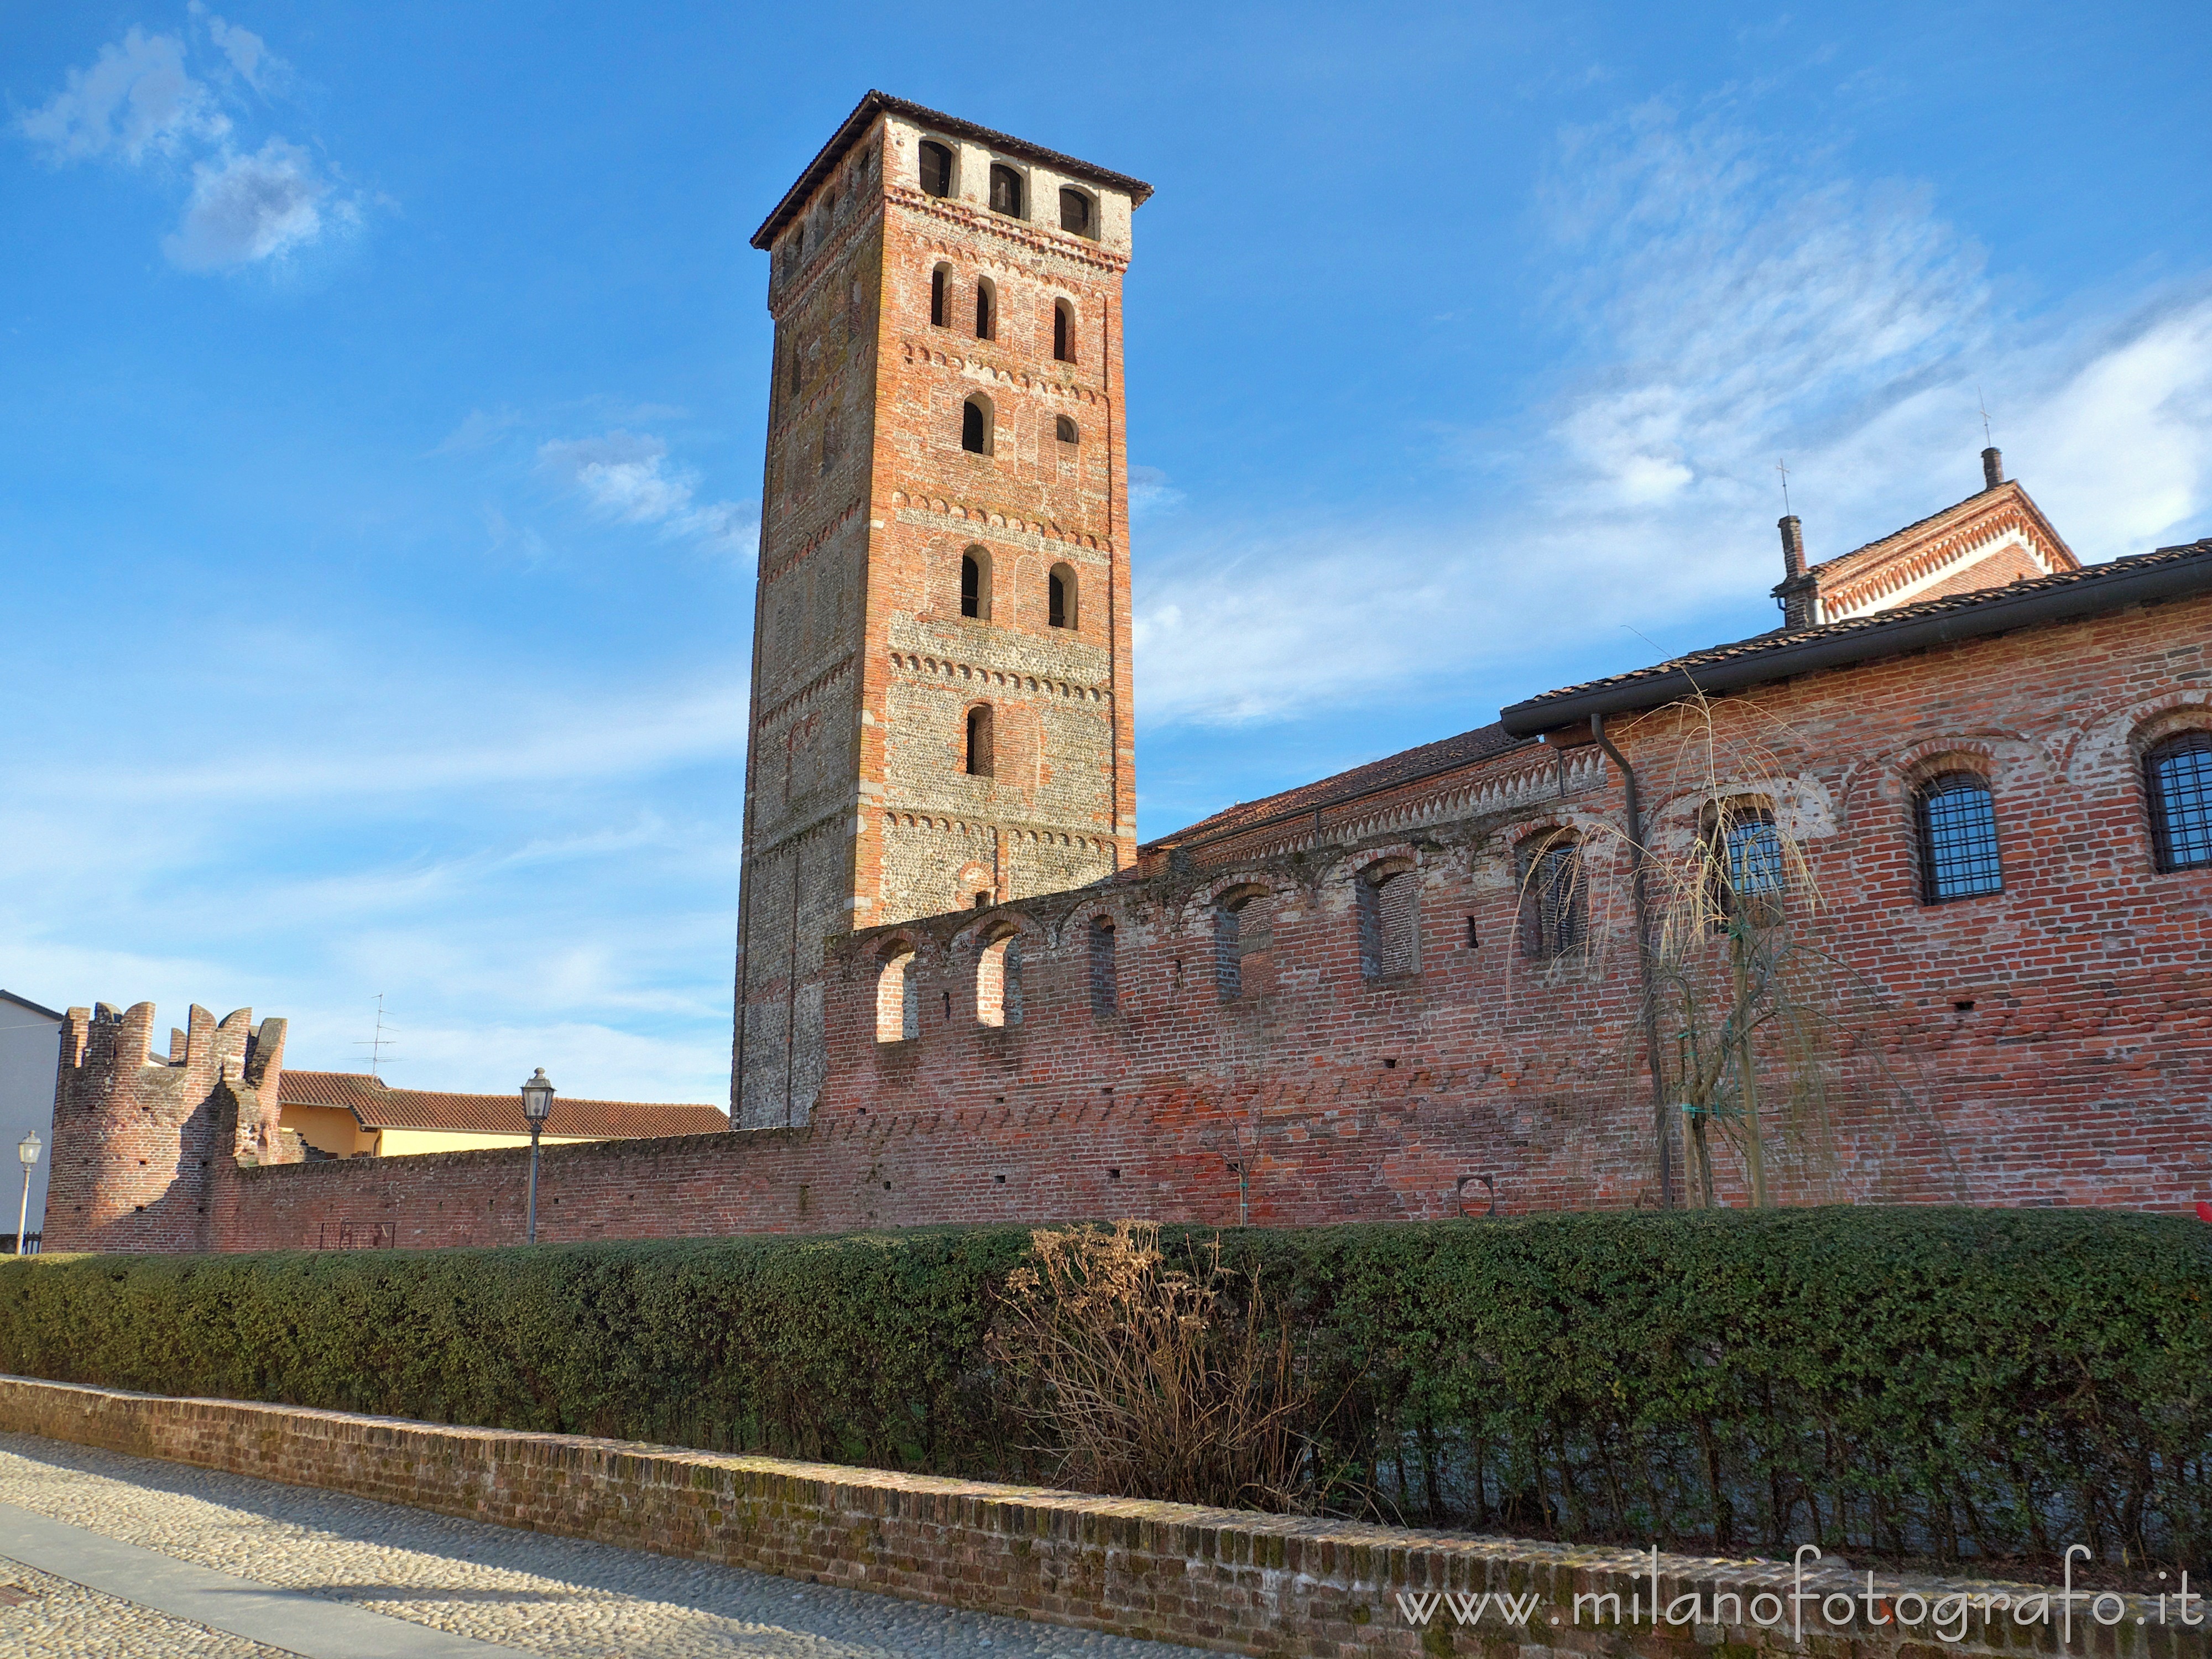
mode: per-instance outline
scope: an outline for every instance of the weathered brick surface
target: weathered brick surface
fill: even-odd
[[[67,1012],[59,1043],[52,1171],[45,1237],[47,1249],[191,1250],[214,1248],[218,1236],[211,1215],[214,1191],[241,1160],[274,1164],[286,1156],[277,1126],[285,1021],[272,1018],[254,1027],[250,1011],[240,1009],[218,1024],[205,1008],[191,1007],[185,1030],[173,1030],[166,1060],[150,1052],[155,1006],[143,1002],[121,1013],[106,1004]]]
[[[1994,1582],[1857,1575],[1810,1562],[1801,1582],[1789,1565],[1590,1548],[1232,1511],[581,1437],[478,1429],[234,1401],[165,1398],[0,1376],[0,1429],[368,1498],[483,1521],[1001,1614],[1249,1655],[1315,1656],[1523,1651],[1689,1656],[1715,1643],[1865,1659],[1933,1654],[1928,1616],[1902,1632],[1894,1616],[1917,1596],[1924,1613],[1962,1595],[2018,1601],[2037,1591]],[[2056,1605],[2048,1622],[2019,1625],[2005,1606],[1964,1607],[1960,1652],[2099,1653],[2112,1659],[2196,1659],[2212,1650],[2212,1623],[2191,1629],[2153,1598],[2115,1599],[2094,1610],[2085,1595],[2073,1608],[2070,1646]],[[1466,1626],[1434,1601],[1425,1627],[1409,1620],[1399,1599],[1444,1591],[1522,1596],[1517,1621],[1490,1607]],[[1719,1618],[1704,1626],[1679,1598],[1693,1596]],[[1654,1595],[1682,1621],[1653,1628]],[[1820,1597],[1849,1599],[1829,1623]],[[1601,1603],[1577,1597],[1617,1596],[1623,1620]]]
[[[925,195],[916,158],[928,130],[887,112],[854,137],[773,246],[769,304],[777,323],[759,571],[733,1064],[732,1127],[803,1125],[823,1085],[822,940],[853,927],[1080,885],[1131,861],[1134,838],[1120,291],[1129,250],[1129,198],[1083,179],[1101,215],[1096,238],[1058,228],[1059,173],[958,138],[952,194]],[[993,706],[996,757],[991,776],[964,771],[967,712],[979,702]],[[1018,161],[1029,192],[1026,217],[991,211],[988,173],[998,159]],[[962,616],[961,560],[972,549],[986,572],[986,616]],[[988,453],[962,447],[963,406],[976,397],[992,410]],[[1057,569],[1072,586],[1073,626],[1049,625],[1047,578]],[[1073,321],[1069,358],[1055,358],[1055,307]],[[989,295],[989,331],[978,337],[978,291]],[[933,321],[933,276],[942,270],[940,320]]]
[[[540,1233],[555,1240],[1113,1217],[1291,1224],[1446,1216],[1497,1200],[1500,1212],[1650,1202],[1655,1163],[1639,1041],[1618,780],[1595,749],[1529,747],[1291,823],[1260,828],[1112,884],[840,938],[821,973],[830,1070],[811,1122],[789,1130],[547,1149]],[[2212,1188],[2212,872],[2153,870],[2138,755],[2179,724],[2212,725],[2203,673],[2212,601],[2197,599],[2036,629],[1811,677],[1717,705],[1726,744],[1757,738],[1824,901],[1806,936],[1838,963],[1831,1091],[1821,1137],[1774,1132],[1773,1188],[1782,1201],[1953,1201],[2185,1209]],[[513,1243],[521,1233],[528,1154],[520,1151],[213,1170],[210,1247],[295,1248],[353,1231],[413,1245]],[[1917,902],[1907,789],[1927,769],[1956,763],[1989,769],[2006,869],[2004,892],[1930,908]],[[1517,949],[1517,852],[1528,835],[1561,823],[1589,835],[1593,948],[1583,960],[1542,965]],[[1419,883],[1418,968],[1376,980],[1361,971],[1357,872],[1378,858],[1408,860]],[[1620,728],[1660,839],[1685,835],[1707,792],[1698,749],[1661,715]],[[1222,998],[1215,901],[1257,886],[1271,892],[1267,949],[1243,960],[1243,995]],[[976,1019],[981,945],[1000,925],[1019,930],[1019,1019],[997,1026]],[[911,948],[920,1036],[878,1042],[876,980],[885,950]],[[82,1115],[64,1113],[56,1139],[57,1218],[65,1206]],[[1111,919],[1113,1006],[1101,1008],[1091,921]],[[190,1186],[174,1127],[160,1128],[167,1165]]]

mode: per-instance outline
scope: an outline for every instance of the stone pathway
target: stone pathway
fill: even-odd
[[[898,1659],[988,1654],[994,1659],[1188,1659],[1198,1650],[981,1614],[474,1522],[324,1492],[116,1455],[27,1436],[0,1433],[0,1654],[98,1659],[370,1659],[553,1655],[589,1659]]]

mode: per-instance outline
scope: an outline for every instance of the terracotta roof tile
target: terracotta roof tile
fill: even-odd
[[[281,1076],[280,1103],[350,1109],[364,1129],[396,1128],[527,1135],[519,1094],[479,1095],[391,1088],[374,1075],[287,1071]],[[556,1096],[543,1133],[551,1136],[583,1136],[608,1139],[675,1136],[723,1132],[728,1128],[727,1115],[716,1106],[601,1101]]]
[[[1698,669],[1818,641],[1867,635],[1867,659],[1879,655],[1881,635],[1919,619],[2008,603],[2022,595],[2070,589],[2093,589],[2100,584],[2165,565],[2177,565],[2212,556],[2212,537],[2027,580],[1921,601],[1837,622],[1797,629],[1778,629],[1745,640],[1702,649],[1642,668],[1551,691],[1515,706],[1516,709],[1531,708],[1547,702],[1682,672],[1694,675]]]
[[[1268,822],[1306,814],[1382,792],[1403,784],[1462,768],[1523,746],[1529,740],[1509,736],[1499,724],[1493,724],[1392,755],[1324,779],[1247,803],[1242,803],[1146,846],[1150,848],[1170,848],[1245,830]]]

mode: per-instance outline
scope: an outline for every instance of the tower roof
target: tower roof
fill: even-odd
[[[1153,192],[1150,184],[875,89],[866,94],[753,234],[750,246],[764,251],[878,114],[890,112],[945,133],[975,141],[1003,153],[1037,162],[1073,177],[1082,178],[1130,195],[1133,206],[1141,204]]]

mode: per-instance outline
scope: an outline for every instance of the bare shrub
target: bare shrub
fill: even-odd
[[[1034,1231],[1030,1261],[1009,1274],[991,1339],[992,1356],[1013,1384],[1024,1419],[1049,1435],[1060,1482],[1085,1492],[1226,1507],[1312,1513],[1326,1484],[1316,1468],[1315,1437],[1325,1417],[1290,1322],[1263,1295],[1257,1276],[1223,1267],[1218,1239],[1198,1274],[1171,1267],[1161,1254],[1158,1224],[1121,1220],[1112,1226]]]

